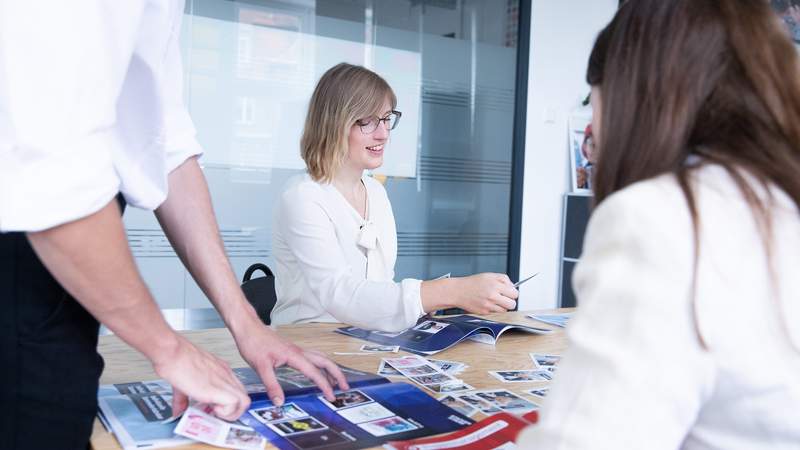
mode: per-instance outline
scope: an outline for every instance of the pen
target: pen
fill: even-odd
[[[519,281],[513,285],[515,288],[517,287],[538,275],[538,272],[524,279]]]

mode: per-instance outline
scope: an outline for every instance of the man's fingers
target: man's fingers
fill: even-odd
[[[331,384],[335,383],[342,390],[348,390],[349,386],[345,376],[337,365],[323,354],[316,351],[306,351],[306,357],[315,365],[323,369],[326,373]]]
[[[275,375],[273,366],[266,362],[259,365],[256,369],[261,379],[265,386],[268,396],[274,405],[281,406],[284,401],[284,393]]]
[[[331,401],[335,400],[332,387],[326,378],[326,376],[301,353],[293,354],[289,359],[289,365],[298,370],[305,375],[318,386],[327,400]]]
[[[184,393],[173,386],[172,409],[172,417],[178,417],[187,409],[188,405],[188,396]]]

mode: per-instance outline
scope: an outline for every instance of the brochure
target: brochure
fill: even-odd
[[[443,404],[414,386],[406,383],[391,383],[386,380],[384,384],[372,385],[336,393],[336,399],[332,402],[327,401],[319,392],[302,395],[288,395],[283,406],[277,407],[267,400],[254,402],[248,411],[240,420],[266,437],[270,444],[284,450],[298,450],[324,447],[326,449],[353,449],[375,447],[393,439],[405,440],[455,431],[474,423],[471,419]]]
[[[572,316],[572,313],[563,313],[561,314],[528,314],[526,317],[545,323],[563,328],[565,328],[569,320]]]
[[[160,448],[183,445],[193,441],[174,434],[176,423],[169,420],[172,416],[172,393],[170,384],[164,380],[101,385],[98,391],[99,417],[109,431],[114,434],[122,447],[126,450],[144,448]],[[276,376],[287,395],[301,395],[318,391],[313,382],[300,372],[288,366],[283,366],[276,369]],[[266,390],[259,377],[252,368],[234,368],[234,373],[242,382],[253,402],[267,399]],[[344,367],[340,367],[352,388],[357,388],[389,382],[381,376]]]
[[[552,330],[528,326],[498,322],[466,315],[447,317],[421,318],[415,326],[401,332],[393,333],[366,330],[354,327],[345,327],[334,330],[339,333],[384,345],[396,345],[406,351],[423,355],[432,355],[448,348],[465,339],[469,339],[488,344],[495,344],[498,338],[506,331],[513,330],[536,334],[548,334]]]
[[[454,433],[445,436],[399,441],[391,441],[385,447],[396,450],[426,450],[449,449],[457,448],[471,450],[497,449],[508,450],[517,448],[515,442],[522,429],[537,422],[538,418],[538,411],[533,411],[520,417],[506,412],[501,412],[486,418],[472,425]]]

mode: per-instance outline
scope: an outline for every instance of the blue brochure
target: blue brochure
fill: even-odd
[[[287,395],[285,403],[277,408],[269,400],[255,401],[239,420],[256,430],[268,439],[269,443],[283,450],[296,450],[317,448],[334,449],[352,449],[374,447],[391,440],[403,440],[455,431],[473,423],[471,419],[442,404],[415,386],[401,382],[391,383],[384,379],[384,384],[371,385],[336,393],[336,400],[330,403],[318,392],[301,395]]]
[[[467,315],[446,317],[421,318],[415,326],[401,332],[393,333],[366,330],[354,327],[345,327],[334,330],[339,333],[376,343],[386,345],[399,346],[406,351],[422,355],[432,355],[448,348],[465,339],[469,339],[488,344],[495,344],[500,335],[509,330],[513,330],[536,334],[548,334],[552,330],[528,326],[498,322]]]
[[[164,380],[153,380],[100,386],[98,391],[99,417],[108,430],[112,432],[124,449],[159,448],[188,444],[193,441],[173,433],[177,422],[167,420],[172,416],[172,392],[170,384]],[[313,382],[300,372],[288,366],[283,366],[275,369],[276,377],[287,395],[301,395],[319,391]],[[259,377],[253,369],[248,367],[233,369],[254,402],[267,399],[266,390]],[[378,375],[344,367],[340,367],[352,388],[359,388],[388,382],[388,380]]]

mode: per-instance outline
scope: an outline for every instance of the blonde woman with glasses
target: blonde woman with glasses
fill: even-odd
[[[397,331],[411,326],[426,313],[455,306],[479,314],[506,311],[515,307],[518,292],[505,274],[484,273],[466,277],[424,281],[411,279],[394,282],[394,269],[397,253],[396,226],[390,202],[383,185],[363,173],[381,166],[391,130],[397,127],[402,114],[396,108],[397,98],[384,79],[363,67],[342,63],[328,70],[321,78],[312,96],[301,141],[301,155],[307,165],[307,173],[294,177],[288,182],[275,211],[273,226],[273,253],[275,258],[277,302],[271,314],[272,323],[339,322],[381,331]]]

